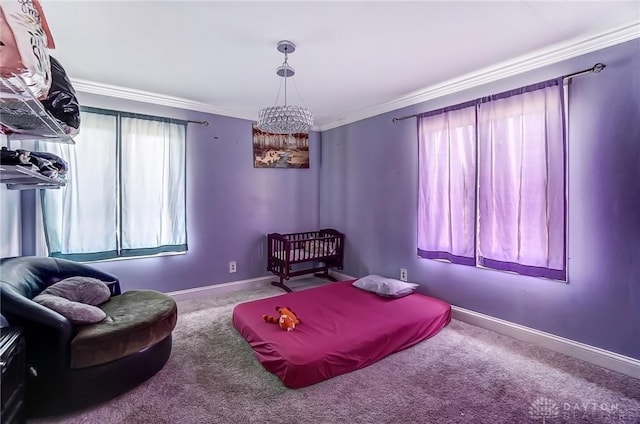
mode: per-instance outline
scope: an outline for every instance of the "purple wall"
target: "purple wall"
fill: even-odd
[[[346,232],[345,273],[357,276],[376,273],[397,278],[401,267],[408,269],[409,280],[421,283],[421,290],[458,306],[635,358],[640,359],[640,40],[636,40],[513,77],[327,131],[322,133],[322,160],[320,196],[320,224]],[[608,66],[602,73],[575,78],[570,88],[569,108],[569,283],[564,283],[418,258],[416,253],[417,167],[417,145],[416,122],[413,118],[393,124],[391,118],[439,108],[589,68],[598,61]]]
[[[91,106],[184,119],[209,121],[210,127],[188,124],[187,137],[187,224],[189,252],[183,255],[93,263],[97,268],[119,275],[124,289],[147,288],[166,292],[270,275],[266,269],[266,234],[270,232],[286,232],[315,230],[319,223],[319,178],[320,164],[319,133],[310,133],[310,169],[253,169],[252,142],[252,121],[244,120],[88,94],[79,93],[79,101],[84,106]],[[228,261],[236,261],[238,272],[232,274],[228,272]],[[98,175],[94,183],[100,184]]]

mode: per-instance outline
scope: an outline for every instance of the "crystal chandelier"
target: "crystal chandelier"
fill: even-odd
[[[288,54],[295,52],[295,44],[286,40],[282,40],[277,45],[277,50],[284,54],[285,58],[284,63],[276,71],[277,75],[284,78],[284,98],[285,104],[282,106],[274,106],[261,109],[258,114],[258,120],[257,125],[258,129],[264,132],[279,134],[284,134],[307,133],[313,124],[313,117],[311,111],[303,107],[297,106],[287,105],[287,78],[295,75],[295,70],[287,63]]]

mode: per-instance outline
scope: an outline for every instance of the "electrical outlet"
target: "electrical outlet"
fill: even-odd
[[[403,281],[407,281],[407,269],[403,268],[401,268],[400,271],[400,280]]]
[[[229,263],[229,273],[235,273],[237,269],[236,266],[236,261],[232,261],[230,262]]]

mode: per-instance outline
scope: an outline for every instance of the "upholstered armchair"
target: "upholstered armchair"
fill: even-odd
[[[170,355],[172,344],[171,333],[176,324],[177,312],[175,301],[165,294],[149,290],[134,290],[121,293],[120,283],[117,277],[88,265],[67,260],[44,257],[17,257],[0,259],[0,284],[1,312],[11,326],[23,328],[26,344],[27,379],[26,392],[27,415],[32,416],[53,415],[84,407],[113,398],[131,389],[151,377],[163,367]],[[62,280],[78,276],[95,278],[108,284],[110,296],[106,302],[98,306],[107,316],[102,322],[78,326],[61,314],[32,300],[45,289]]]

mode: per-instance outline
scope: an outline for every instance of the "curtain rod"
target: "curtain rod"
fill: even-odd
[[[566,75],[561,78],[565,79],[569,79],[589,73],[599,73],[607,66],[601,63],[596,63],[593,67],[580,71]],[[401,117],[394,117],[392,120],[393,123],[403,120],[411,118],[416,117],[422,113],[418,113]]]
[[[188,120],[187,123],[193,123],[201,125],[204,125],[205,127],[209,126],[209,122],[207,121],[200,121]]]

